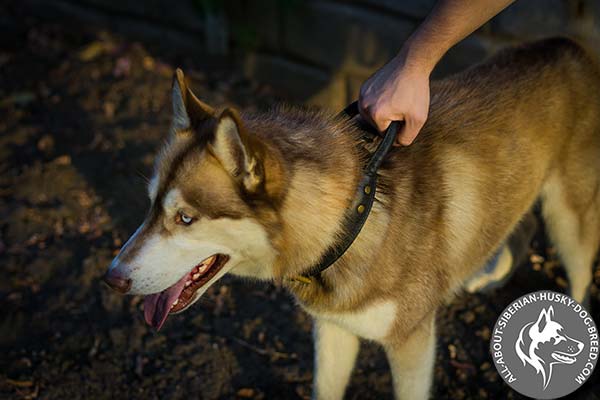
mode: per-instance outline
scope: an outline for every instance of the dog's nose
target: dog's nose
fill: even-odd
[[[114,272],[114,270],[110,270],[104,275],[103,279],[106,284],[114,290],[122,294],[126,294],[130,290],[131,286],[131,279],[126,279]]]

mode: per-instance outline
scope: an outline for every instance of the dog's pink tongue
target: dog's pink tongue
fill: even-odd
[[[185,283],[187,279],[187,275],[182,278],[182,279],[172,286],[159,293],[146,296],[144,300],[144,311],[145,321],[151,326],[158,330],[162,327],[168,316],[174,301],[179,297],[185,286]]]

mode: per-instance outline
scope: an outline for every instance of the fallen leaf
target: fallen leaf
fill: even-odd
[[[542,263],[546,260],[540,255],[536,254],[532,254],[530,257],[530,261],[533,263]]]
[[[149,56],[145,56],[143,59],[143,68],[149,71],[153,70],[155,67],[155,62],[153,58]]]
[[[26,388],[33,387],[34,383],[33,381],[22,381],[10,379],[6,378],[6,383],[10,384],[10,385],[22,388]]]
[[[452,344],[449,344],[448,347],[450,358],[454,359],[455,357],[456,359],[457,351],[456,346]]]
[[[58,165],[70,165],[71,163],[71,157],[68,155],[63,155],[58,157],[53,161]]]
[[[250,388],[243,388],[237,391],[237,396],[239,397],[246,398],[250,398],[254,396],[254,389]]]
[[[106,49],[102,41],[94,41],[85,47],[84,49],[80,51],[78,56],[80,60],[86,62],[91,61],[96,58],[103,53]]]
[[[103,106],[105,116],[110,119],[113,118],[115,113],[116,107],[114,103],[106,101]]]

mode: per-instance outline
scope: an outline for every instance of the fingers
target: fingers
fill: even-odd
[[[403,125],[399,130],[397,135],[395,144],[399,146],[409,146],[415,139],[424,125],[426,120],[426,116],[424,117],[416,115],[405,119],[405,123]]]
[[[372,90],[371,77],[361,88],[358,105],[359,112],[364,120],[383,133],[390,125],[392,121],[405,121],[398,130],[395,142],[395,146],[408,146],[413,142],[424,125],[428,115],[429,103],[429,82],[427,76],[420,84],[412,78],[405,84],[393,86],[403,88],[403,90],[391,93]]]
[[[370,112],[370,109],[361,107],[359,103],[359,111],[363,119],[372,126],[376,128],[380,133],[384,133],[388,128],[391,124],[392,120],[388,118],[383,118],[374,112]],[[401,135],[405,130],[405,124],[401,124],[403,125],[398,129],[396,138],[393,146],[403,146],[405,145],[403,141],[401,141]],[[407,145],[411,143],[405,144]]]
[[[387,128],[388,128],[392,121],[391,119],[383,117],[381,114],[369,107],[364,107],[359,101],[359,112],[362,118],[372,126],[376,128],[380,132],[385,132]]]
[[[367,123],[376,128],[380,132],[384,131],[387,127],[384,122],[379,121],[379,124],[375,118],[375,114],[371,112],[369,108],[365,108],[359,101],[359,112],[361,116]]]
[[[420,70],[405,68],[406,64],[398,58],[394,58],[364,82],[359,91],[359,111],[364,120],[382,132],[388,128],[392,121],[404,121],[396,136],[396,146],[407,146],[412,143],[425,123],[428,114],[430,98],[429,75]]]
[[[397,146],[409,146],[415,139],[424,125],[427,117],[418,115],[411,115],[405,116],[401,115],[393,118],[396,121],[405,121],[398,130],[396,139],[394,144]],[[387,130],[393,120],[377,113],[377,110],[371,112],[371,109],[362,107],[359,103],[359,111],[363,119],[383,133]]]

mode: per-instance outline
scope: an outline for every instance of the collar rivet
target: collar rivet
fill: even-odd
[[[302,282],[307,278],[320,277],[322,273],[339,259],[348,249],[359,234],[368,217],[375,198],[377,179],[377,172],[383,160],[392,147],[395,139],[399,124],[399,121],[393,121],[387,129],[385,135],[375,150],[372,154],[370,159],[364,168],[360,185],[356,188],[355,197],[345,214],[342,223],[346,234],[335,243],[327,248],[321,256],[320,260],[317,264],[310,267],[300,280],[296,279],[294,280]],[[359,114],[358,106],[358,102],[354,102],[342,112],[351,119]],[[372,135],[378,137],[378,133]]]

